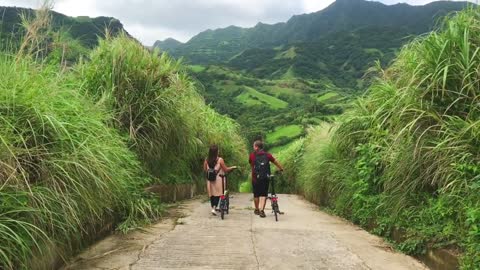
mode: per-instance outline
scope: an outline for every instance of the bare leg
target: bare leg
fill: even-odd
[[[261,198],[260,196],[260,209],[263,211],[265,209],[266,203],[266,197],[262,196]]]
[[[210,198],[212,196],[211,192],[210,181],[207,180],[206,182],[208,197]]]
[[[257,197],[255,197],[254,200],[255,209],[259,209],[259,198]]]
[[[212,213],[215,213],[215,206],[213,204],[213,200],[211,192],[211,181],[209,181],[207,180],[206,182],[208,197],[210,199],[211,203]]]

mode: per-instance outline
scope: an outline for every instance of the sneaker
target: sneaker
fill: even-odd
[[[259,209],[255,209],[254,212],[255,215],[259,215],[260,214],[260,210]]]
[[[260,211],[259,215],[261,218],[265,218],[266,216],[265,212],[263,210],[261,211]]]
[[[212,208],[211,212],[213,216],[216,216],[217,215],[215,210],[213,209]]]

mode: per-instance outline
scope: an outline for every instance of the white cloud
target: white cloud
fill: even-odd
[[[105,15],[97,9],[97,4],[95,0],[80,0],[82,1],[74,0],[57,0],[55,3],[54,10],[61,13],[71,16],[88,16],[92,17],[105,16]]]
[[[153,43],[158,40],[164,40],[171,37],[175,37],[178,40],[183,41],[187,41],[191,37],[191,33],[180,31],[175,29],[171,29],[162,27],[146,27],[140,24],[133,24],[131,25],[127,25],[125,28],[129,33],[135,37],[142,37],[141,40],[142,43],[149,46],[154,44]]]
[[[250,27],[259,22],[268,23],[282,22],[288,20],[292,15],[315,12],[323,9],[335,1],[333,0],[100,0],[56,0],[54,10],[70,16],[108,16],[117,18],[123,23],[128,32],[147,45],[151,45],[156,40],[172,37],[185,42],[194,35],[206,29],[214,29],[234,25],[245,27]],[[0,0],[0,6],[14,6],[34,8],[39,7],[43,0]],[[380,0],[387,4],[394,4],[400,2],[404,2],[414,5],[421,5],[430,2],[430,0]],[[469,0],[473,2],[478,0]]]
[[[310,13],[318,11],[323,9],[327,7],[335,1],[333,0],[303,0],[303,5],[305,13]]]
[[[36,8],[40,6],[41,6],[42,1],[40,0],[1,0],[0,3],[1,6],[13,6],[31,8]]]

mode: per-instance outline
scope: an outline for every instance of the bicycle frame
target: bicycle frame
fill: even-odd
[[[271,174],[270,178],[271,192],[271,196],[267,197],[271,200],[272,213],[273,211],[275,218],[276,221],[278,221],[278,214],[282,214],[282,212],[280,212],[278,204],[278,197],[275,192],[274,185],[274,180],[275,176]]]
[[[225,213],[228,214],[229,210],[229,193],[227,189],[226,188],[228,181],[227,183],[227,179],[226,174],[220,174],[219,176],[221,177],[222,181],[222,194],[220,197],[219,207],[220,209],[220,215],[222,220],[224,219],[224,215]]]

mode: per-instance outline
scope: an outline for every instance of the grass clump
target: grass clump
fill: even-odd
[[[230,119],[220,115],[206,105],[180,64],[165,54],[152,53],[125,35],[101,41],[99,46],[86,58],[90,61],[67,67],[68,55],[55,49],[49,50],[42,36],[44,24],[33,21],[36,31],[30,31],[17,55],[0,53],[0,197],[0,269],[54,269],[94,240],[100,232],[112,227],[124,232],[152,222],[160,216],[162,208],[157,199],[143,190],[159,181],[166,183],[192,182],[196,179],[202,179],[202,162],[210,143],[219,144],[223,155],[229,163],[243,164],[246,152],[237,124]],[[76,43],[58,34],[59,40]],[[231,182],[232,187],[239,187],[234,177]],[[72,57],[78,59],[84,56],[76,54]],[[49,39],[56,33],[47,32]]]
[[[275,143],[281,140],[286,140],[299,137],[303,134],[303,127],[299,125],[285,125],[287,126],[282,126],[278,127],[272,132],[266,135],[266,141],[269,143]]]
[[[394,230],[402,231],[404,236],[397,247],[409,254],[422,254],[429,248],[447,247],[462,252],[461,265],[462,269],[479,269],[480,237],[478,226],[480,219],[480,187],[479,146],[480,120],[479,100],[480,76],[478,70],[480,63],[480,9],[472,8],[449,17],[445,20],[442,30],[417,39],[405,47],[391,66],[385,70],[379,70],[379,76],[365,97],[359,100],[351,111],[342,117],[339,125],[334,130],[327,144],[318,143],[319,130],[311,132],[305,141],[301,173],[296,173],[297,183],[307,198],[330,207],[339,214],[383,236],[391,238]]]
[[[180,62],[173,59],[166,54],[159,54],[158,51],[150,52],[141,45],[124,35],[116,38],[103,40],[90,56],[90,61],[85,63],[78,69],[79,77],[84,79],[83,91],[96,102],[99,107],[112,112],[112,116],[108,124],[128,136],[131,148],[140,156],[143,163],[150,173],[164,183],[190,182],[200,174],[201,160],[205,156],[210,143],[218,143],[229,163],[240,162],[245,148],[238,134],[238,127],[233,121],[221,116],[206,106]]]
[[[142,173],[138,159],[127,148],[124,138],[104,124],[109,115],[97,109],[91,102],[70,86],[66,77],[56,73],[57,68],[45,66],[41,68],[27,60],[0,55],[0,75],[3,79],[0,83],[0,137],[1,141],[0,176],[0,269],[34,269],[49,268],[48,259],[58,253],[65,258],[83,246],[96,231],[110,221],[145,220],[158,216],[160,209],[153,207],[148,198],[142,196],[142,189],[149,181]],[[40,259],[32,266],[32,259],[44,257],[44,262]]]

